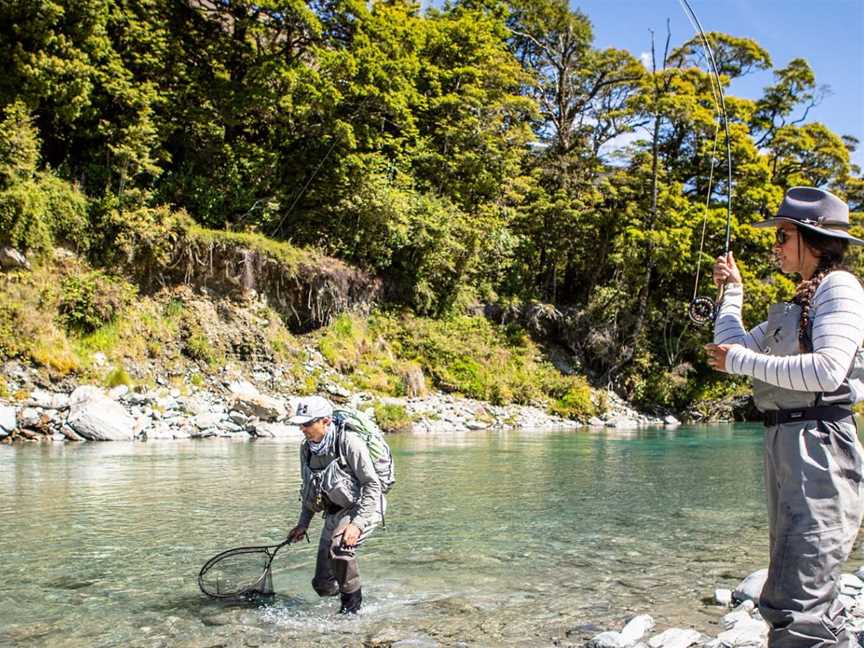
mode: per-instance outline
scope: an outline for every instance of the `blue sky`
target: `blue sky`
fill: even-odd
[[[864,0],[689,0],[706,31],[719,31],[753,39],[769,52],[775,68],[782,68],[795,57],[805,58],[814,70],[817,85],[829,85],[832,93],[809,113],[807,121],[820,121],[839,134],[853,135],[862,141],[852,160],[864,168]],[[626,49],[637,56],[650,51],[650,29],[654,30],[659,56],[666,38],[666,19],[670,19],[673,48],[693,36],[695,32],[677,0],[571,0],[571,6],[582,10],[593,23],[595,47]],[[774,81],[772,73],[759,71],[734,82],[727,93],[750,98],[760,97],[763,88]]]

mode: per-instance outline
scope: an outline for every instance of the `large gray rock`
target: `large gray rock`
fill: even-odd
[[[27,404],[45,409],[53,409],[58,410],[65,409],[69,404],[69,397],[67,394],[50,392],[40,388],[36,388],[30,393]]]
[[[0,247],[0,266],[4,269],[31,269],[30,263],[23,254],[14,248],[8,246]]]
[[[768,569],[762,569],[753,573],[743,580],[733,591],[733,600],[738,602],[751,600],[758,605],[759,597],[766,581],[768,572]]]
[[[282,400],[261,394],[236,394],[234,398],[233,409],[241,412],[249,416],[253,416],[265,421],[276,421],[285,417],[287,412],[285,404]]]
[[[98,387],[93,385],[81,385],[75,389],[69,397],[68,403],[70,408],[94,398],[105,396],[104,392]]]
[[[67,421],[68,425],[81,436],[90,440],[132,440],[135,433],[135,421],[120,404],[100,394],[92,396],[85,400],[76,400],[73,393],[73,403]]]
[[[717,640],[724,646],[730,646],[734,648],[762,648],[766,645],[769,629],[768,625],[764,621],[751,618],[747,619],[735,624],[732,628],[721,633],[717,636]]]
[[[259,422],[254,425],[255,434],[260,437],[273,437],[277,438],[300,437],[302,436],[298,426],[280,423],[264,422]]]
[[[223,420],[223,415],[219,413],[209,412],[196,415],[193,420],[193,424],[200,429],[204,429],[216,427]]]
[[[648,632],[654,627],[655,623],[653,619],[650,615],[638,615],[629,621],[625,626],[621,632],[621,636],[626,645],[630,646],[638,642]]]
[[[671,628],[651,638],[648,642],[649,648],[686,648],[701,641],[701,635],[697,630],[690,629]]]
[[[622,637],[621,633],[614,631],[607,631],[597,635],[587,642],[587,648],[626,648],[627,646]]]
[[[4,406],[0,406],[0,438],[4,437],[16,429],[17,423],[16,408],[13,406]]]

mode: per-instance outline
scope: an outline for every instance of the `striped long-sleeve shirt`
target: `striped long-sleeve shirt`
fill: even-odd
[[[851,273],[836,270],[825,277],[816,290],[811,302],[812,340],[813,352],[788,356],[766,355],[760,345],[763,340],[767,321],[748,331],[744,329],[741,317],[743,298],[743,287],[737,284],[727,286],[715,327],[714,341],[718,344],[737,344],[726,355],[726,372],[745,375],[782,388],[791,390],[829,393],[837,389],[845,379],[856,353],[864,340],[864,289]]]

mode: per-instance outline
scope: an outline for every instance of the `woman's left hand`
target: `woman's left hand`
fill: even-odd
[[[703,347],[707,351],[709,365],[716,370],[726,372],[726,358],[729,350],[735,346],[739,346],[740,345],[728,344],[708,344]]]

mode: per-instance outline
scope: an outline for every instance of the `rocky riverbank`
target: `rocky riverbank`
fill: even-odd
[[[715,591],[715,605],[732,608],[720,620],[721,632],[713,637],[689,628],[670,628],[654,633],[655,622],[649,614],[637,615],[628,621],[621,630],[608,630],[587,639],[587,648],[688,648],[693,647],[716,648],[767,648],[769,627],[757,610],[758,598],[768,572],[764,569],[753,573],[738,585],[734,591],[719,589]],[[840,599],[847,611],[850,627],[856,634],[864,630],[864,566],[856,572],[842,575]]]
[[[173,387],[169,384],[133,389],[125,385],[105,389],[92,385],[77,385],[69,381],[45,385],[37,371],[18,363],[7,363],[2,372],[15,397],[0,399],[0,437],[5,442],[17,441],[153,440],[219,437],[245,438],[298,436],[300,431],[287,423],[294,394],[283,389],[277,367],[259,367],[248,376],[226,371],[218,372],[202,387]],[[576,429],[586,424],[552,415],[537,406],[508,405],[500,406],[449,394],[435,393],[424,397],[404,398],[379,398],[364,392],[352,393],[332,380],[323,394],[335,402],[375,414],[374,404],[400,408],[406,417],[402,429],[416,433],[441,433],[496,429]],[[673,417],[661,419],[635,411],[613,393],[606,396],[609,405],[603,417],[594,417],[586,425],[624,429],[678,424]]]

